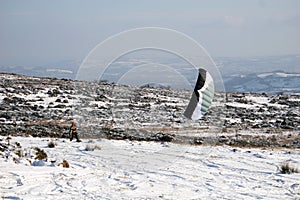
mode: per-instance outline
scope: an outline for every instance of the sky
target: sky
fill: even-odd
[[[99,43],[111,36],[125,30],[143,27],[160,27],[173,29],[188,35],[194,39],[204,47],[212,57],[241,57],[300,54],[300,0],[294,0],[184,0],[126,0],[122,1],[110,0],[48,0],[0,0],[0,66],[35,66],[67,60],[81,60]]]

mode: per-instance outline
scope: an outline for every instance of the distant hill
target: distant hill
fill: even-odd
[[[226,91],[231,92],[273,93],[284,93],[289,94],[296,93],[296,94],[300,93],[300,69],[299,65],[300,61],[300,55],[286,55],[284,56],[274,56],[247,58],[218,58],[214,59],[223,79],[223,81]],[[186,63],[179,59],[169,58],[147,60],[146,58],[134,59],[134,63],[130,57],[128,58],[123,58],[111,64],[110,69],[106,71],[103,78],[109,82],[113,82],[117,83],[125,72],[146,63],[161,63],[175,69],[189,81],[193,87],[197,77],[197,72],[194,67],[190,66]],[[4,66],[0,66],[0,72],[20,74],[29,76],[46,77],[58,78],[75,79],[79,67],[81,62],[70,60],[47,64],[42,66],[32,67],[28,67],[20,66],[16,67]],[[154,82],[144,87],[153,87],[164,88],[170,86],[159,82]]]
[[[224,79],[225,83],[226,91],[233,92],[244,92],[267,93],[300,93],[300,73],[287,73],[283,71],[272,71],[274,72],[259,73],[255,74],[243,75],[236,75],[228,76]]]

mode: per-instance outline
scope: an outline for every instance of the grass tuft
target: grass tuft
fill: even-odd
[[[63,160],[62,164],[64,168],[69,168],[70,167],[68,162],[65,160]]]
[[[41,149],[37,147],[35,148],[36,152],[36,156],[35,159],[40,160],[46,159],[48,157],[44,150]]]
[[[280,173],[284,174],[299,173],[299,170],[296,168],[289,165],[289,163],[285,163],[281,165],[279,171],[280,169]]]
[[[15,153],[19,158],[24,157],[24,155],[22,151],[23,150],[18,149],[18,151],[17,149]]]

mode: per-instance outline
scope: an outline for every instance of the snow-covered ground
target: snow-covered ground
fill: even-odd
[[[121,140],[84,140],[80,143],[72,142],[65,139],[53,139],[57,146],[49,149],[48,144],[52,139],[47,138],[13,137],[10,141],[10,149],[0,153],[0,196],[5,199],[296,199],[300,198],[300,173],[284,174],[280,173],[278,168],[284,163],[288,162],[293,167],[300,169],[300,150],[287,149],[256,149],[236,148],[225,146],[196,146],[167,143],[144,142]],[[33,161],[33,150],[36,146],[44,150],[48,156],[47,161]],[[18,157],[12,148],[16,142],[20,143],[24,157]],[[63,168],[61,164],[64,158],[69,164],[70,168]],[[2,137],[2,144],[7,144],[6,137]],[[31,166],[30,161],[39,166]],[[95,151],[86,151],[87,147]]]

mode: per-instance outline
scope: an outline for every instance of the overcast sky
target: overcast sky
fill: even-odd
[[[56,62],[63,60],[82,60],[94,46],[108,37],[124,30],[140,27],[158,26],[177,30],[190,36],[205,47],[212,57],[227,56],[257,56],[291,54],[300,54],[300,0],[209,0],[205,1],[197,0],[193,1],[187,0],[122,0],[118,1],[110,0],[105,1],[99,0],[51,0],[47,1],[41,0],[0,0],[0,65],[17,66],[15,65],[33,66]]]

